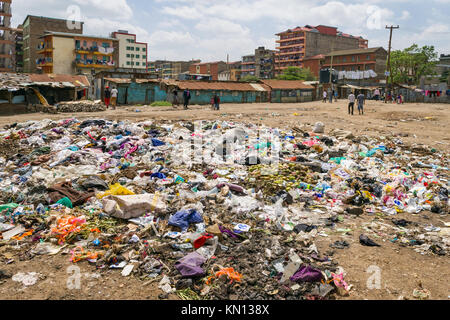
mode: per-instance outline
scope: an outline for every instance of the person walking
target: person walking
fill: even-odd
[[[104,102],[108,110],[110,104],[111,94],[111,92],[109,86],[106,86],[104,94]]]
[[[349,95],[348,99],[349,101],[348,110],[350,116],[350,114],[353,115],[354,113],[354,106],[356,98],[353,92]]]
[[[118,92],[117,88],[113,87],[113,89],[111,91],[111,104],[114,110],[116,109],[117,104]]]
[[[174,107],[179,105],[178,100],[178,90],[175,88],[172,93],[173,95],[173,99],[172,106]]]
[[[328,93],[329,101],[332,105],[333,102],[334,92],[335,91],[330,89]]]
[[[364,109],[365,98],[364,94],[362,92],[357,96],[358,104],[358,109],[359,115],[364,115],[364,111],[363,107]]]
[[[336,90],[335,89],[334,94],[335,102],[338,102],[338,91]]]
[[[327,99],[327,93],[324,89],[323,94],[323,103],[326,103]]]
[[[216,111],[220,110],[220,98],[216,93],[213,99],[214,99],[214,102],[215,110],[218,110]]]
[[[189,102],[191,98],[191,94],[189,90],[187,89],[186,89],[183,94],[184,100],[184,108],[185,110],[188,109]]]
[[[376,101],[379,101],[380,97],[380,90],[378,89],[376,89],[374,93],[374,97]]]

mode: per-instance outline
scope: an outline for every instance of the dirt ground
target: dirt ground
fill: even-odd
[[[333,104],[318,102],[295,104],[223,104],[220,111],[211,111],[208,106],[191,106],[190,110],[174,109],[170,107],[126,106],[100,113],[62,114],[52,115],[43,113],[8,116],[0,116],[0,126],[13,123],[31,120],[76,118],[80,119],[139,120],[175,121],[184,120],[229,120],[239,122],[261,123],[272,127],[287,128],[303,125],[310,129],[317,121],[324,122],[326,134],[332,129],[343,129],[351,132],[355,135],[384,136],[395,135],[402,139],[405,144],[417,143],[426,145],[448,153],[450,141],[449,126],[450,104],[420,104],[416,103],[400,105],[369,101],[365,109],[365,115],[361,117],[355,109],[355,116],[348,116],[346,102],[342,100]],[[394,216],[377,217],[366,215],[355,217],[346,215],[339,227],[352,229],[351,233],[345,236],[336,234],[329,237],[318,236],[315,242],[320,253],[328,255],[347,271],[346,281],[353,286],[350,295],[338,299],[386,299],[393,300],[401,298],[413,299],[413,290],[421,285],[430,292],[431,299],[450,299],[448,281],[450,274],[449,256],[423,255],[414,251],[412,247],[404,247],[395,242],[387,241],[381,238],[375,239],[382,247],[364,247],[359,244],[358,236],[363,232],[363,223],[381,220],[388,225],[393,218],[442,227],[450,221],[449,216],[423,212],[417,215],[404,213]],[[1,255],[8,249],[0,246],[0,270],[13,275],[18,272],[40,272],[45,276],[33,286],[26,288],[9,278],[3,279],[0,273],[0,299],[49,299],[53,300],[66,299],[157,299],[162,292],[157,288],[157,283],[148,283],[132,277],[123,278],[118,270],[99,271],[85,262],[77,264],[82,270],[81,290],[69,290],[66,285],[68,278],[72,275],[67,272],[67,267],[71,266],[68,256],[52,256],[36,257],[29,261],[20,261],[18,253],[7,259]],[[381,278],[381,289],[368,289],[366,282],[373,273],[367,272],[370,266],[379,267]],[[350,245],[348,249],[330,249],[330,244],[337,240],[346,240]],[[168,299],[177,299],[176,295],[171,295]],[[10,259],[15,260],[9,264],[4,263]]]

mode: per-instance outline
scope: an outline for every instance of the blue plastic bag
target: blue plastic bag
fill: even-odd
[[[166,144],[164,142],[154,138],[152,138],[152,143],[154,147],[162,146]]]
[[[189,211],[183,210],[178,212],[171,216],[168,223],[169,225],[178,227],[182,229],[182,232],[184,232],[188,229],[189,225],[189,224],[196,223],[202,223],[203,219],[197,210],[193,209],[187,210]]]
[[[167,177],[162,173],[159,172],[151,174],[150,178],[152,179],[155,178],[161,179],[165,179]]]

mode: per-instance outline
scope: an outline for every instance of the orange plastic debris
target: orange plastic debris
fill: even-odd
[[[20,235],[17,235],[13,237],[12,238],[12,239],[17,240],[21,240],[26,237],[32,235],[34,231],[33,229],[32,229],[28,231],[19,236]]]
[[[83,226],[86,222],[85,218],[83,217],[67,216],[69,217],[65,217],[58,219],[57,223],[57,227],[52,229],[52,234],[56,235],[58,239],[59,244],[63,244],[68,236],[71,234],[75,233],[79,233],[81,230],[82,224]]]
[[[230,283],[233,283],[233,281],[241,282],[243,275],[240,274],[233,269],[235,268],[224,268],[216,273],[215,276],[212,276],[207,279],[206,284],[209,285],[214,278],[218,278],[223,275],[226,275],[231,280]]]
[[[79,246],[72,251],[71,252],[72,255],[70,260],[74,263],[84,260],[94,260],[98,258],[98,253],[88,252],[85,253],[83,248]]]

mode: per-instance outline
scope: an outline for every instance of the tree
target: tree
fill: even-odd
[[[255,82],[259,81],[258,77],[250,75],[246,76],[241,79],[241,81],[246,82]]]
[[[312,81],[316,80],[316,78],[309,69],[304,69],[297,67],[287,67],[289,68],[285,69],[281,75],[276,78],[279,80],[295,80]]]
[[[417,44],[413,44],[412,46],[403,50],[396,50],[391,53],[391,62],[393,82],[396,83],[418,84],[422,76],[435,75],[435,67],[437,62],[438,54],[435,50],[434,46],[423,46],[421,49]]]

